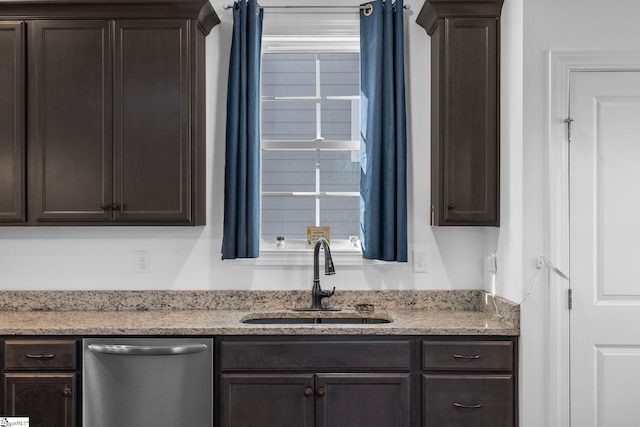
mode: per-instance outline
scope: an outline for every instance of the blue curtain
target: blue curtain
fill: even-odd
[[[403,42],[403,0],[397,0],[393,5],[390,0],[378,0],[367,3],[374,7],[369,16],[366,9],[360,11],[361,81],[361,240],[364,258],[388,261],[407,262],[407,206],[406,183],[406,125]]]
[[[229,73],[227,101],[224,221],[222,251],[222,259],[257,258],[259,254],[259,221],[260,136],[259,112],[260,108],[260,58],[263,14],[256,0],[241,0],[234,3],[233,13],[234,21]]]

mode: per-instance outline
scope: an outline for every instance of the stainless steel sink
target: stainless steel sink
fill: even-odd
[[[242,323],[249,324],[383,324],[392,322],[391,318],[385,315],[371,316],[346,316],[342,314],[338,316],[334,315],[320,316],[316,314],[312,316],[306,316],[279,314],[269,315],[255,314],[246,316],[240,320]]]

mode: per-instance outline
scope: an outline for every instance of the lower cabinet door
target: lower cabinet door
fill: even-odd
[[[221,374],[221,392],[222,402],[221,415],[223,427],[314,427],[314,403],[315,395],[313,374]]]
[[[75,427],[76,413],[76,374],[70,373],[49,374],[41,373],[8,373],[4,375],[5,415],[10,416],[24,416],[29,417],[29,426],[34,427]]]
[[[408,427],[410,423],[410,374],[391,374],[377,373],[365,374],[345,373],[343,374],[317,374],[316,389],[316,418],[318,427]]]
[[[513,375],[423,375],[423,427],[513,427],[515,422],[514,416],[513,387]]]

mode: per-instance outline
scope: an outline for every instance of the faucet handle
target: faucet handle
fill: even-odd
[[[334,295],[335,291],[335,287],[333,287],[332,291],[325,291],[324,294],[325,292],[325,297],[332,297],[330,296]]]

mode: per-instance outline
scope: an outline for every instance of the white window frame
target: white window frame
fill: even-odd
[[[332,35],[322,36],[296,36],[292,35],[280,36],[262,35],[262,53],[328,53],[359,52],[359,36],[355,35],[341,36]],[[319,78],[316,84],[316,96],[296,97],[262,97],[263,100],[275,99],[308,100],[316,100],[316,141],[261,141],[261,151],[296,150],[315,151],[318,165],[320,153],[323,149],[353,151],[360,151],[360,140],[342,141],[325,141],[321,139],[320,101],[325,100],[359,100],[360,96],[320,96]],[[313,251],[307,248],[306,240],[286,240],[284,249],[276,248],[275,241],[266,241],[261,238],[260,245],[260,257],[251,263],[263,265],[308,265]],[[331,239],[331,250],[336,262],[344,266],[358,266],[363,264],[362,253],[359,243],[355,249],[348,239]],[[316,196],[316,225],[319,221],[319,203],[321,198],[325,196],[336,196],[359,197],[359,192],[341,193],[321,192],[319,186],[319,177],[320,169],[316,167],[316,187],[314,192],[279,192],[275,193],[261,192],[261,196]],[[316,75],[319,75],[319,63],[317,55],[316,60]],[[354,135],[360,135],[358,130]]]

